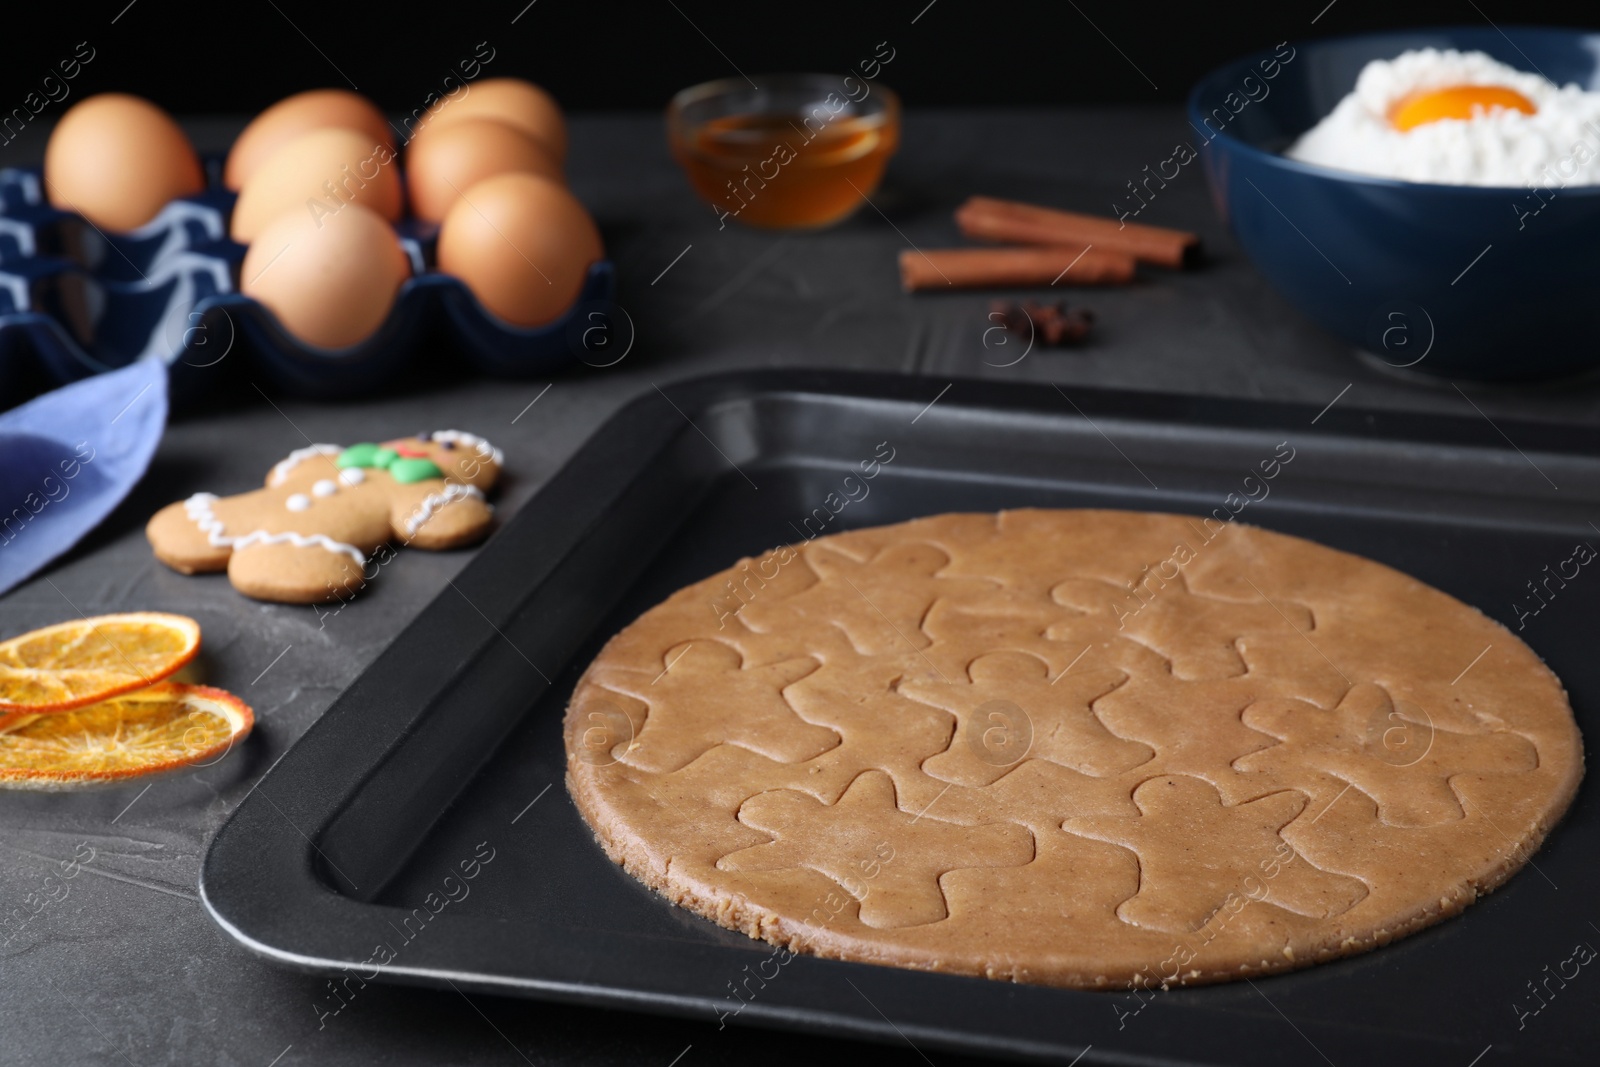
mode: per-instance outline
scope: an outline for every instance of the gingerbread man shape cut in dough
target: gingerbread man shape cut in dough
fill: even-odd
[[[225,498],[202,492],[162,509],[149,522],[146,533],[158,560],[184,574],[226,571],[233,586],[248,597],[288,603],[320,603],[349,597],[370,578],[369,556],[388,542],[434,550],[454,548],[481,540],[491,527],[493,510],[484,497],[498,479],[503,458],[500,451],[474,435],[456,431],[439,431],[377,444],[359,444],[346,449],[321,443],[300,449],[273,467],[263,488]]]
[[[1067,819],[1062,826],[1068,832],[1128,848],[1137,855],[1140,867],[1139,891],[1117,908],[1120,919],[1138,927],[1176,933],[1198,931],[1232,899],[1262,899],[1301,915],[1325,919],[1343,913],[1368,894],[1367,886],[1357,879],[1319,869],[1287,847],[1279,831],[1303,812],[1307,797],[1294,790],[1280,792],[1228,807],[1214,787],[1200,779],[1177,774],[1148,779],[1132,793],[1141,815],[1137,817],[1096,816]]]
[[[1005,589],[974,603],[942,598],[933,603],[922,622],[922,630],[933,642],[924,655],[939,670],[942,680],[958,680],[969,664],[972,648],[1007,649],[1030,653],[1051,665],[1052,677],[1075,666],[1091,642],[1099,639],[1100,627],[1095,625],[1090,638],[1073,642],[1079,635],[1070,631],[1064,624],[1083,618],[1083,614],[1044,597],[1030,597]],[[1047,632],[1055,632],[1055,638],[1045,637]]]
[[[869,771],[856,778],[835,805],[825,805],[805,793],[778,789],[755,795],[740,805],[739,821],[774,836],[772,841],[723,856],[717,866],[731,871],[760,871],[808,868],[834,880],[859,902],[859,918],[864,925],[879,928],[912,927],[940,921],[949,914],[939,877],[953,870],[986,867],[1015,867],[1032,861],[1036,852],[1032,832],[1016,823],[998,822],[966,826],[899,809],[893,780],[882,771]]]
[[[864,562],[828,546],[804,549],[803,559],[818,580],[803,590],[782,598],[756,598],[741,613],[746,625],[760,634],[811,619],[827,620],[844,631],[858,654],[918,653],[931,642],[920,626],[931,605],[940,597],[971,596],[997,589],[996,583],[980,579],[942,577],[940,573],[950,562],[950,555],[932,543],[914,542],[888,546]]]
[[[663,653],[661,670],[654,674],[627,668],[613,668],[597,672],[596,681],[604,688],[633,697],[648,706],[644,720],[621,759],[629,765],[652,773],[669,773],[683,768],[718,744],[738,745],[780,763],[802,763],[840,745],[836,731],[804,721],[785,697],[784,689],[817,670],[818,660],[808,656],[762,666],[748,666],[737,650],[716,640],[702,639],[671,647]]]
[[[1051,678],[1047,664],[1030,653],[1006,650],[979,655],[968,665],[965,682],[950,684],[904,679],[898,688],[903,695],[954,714],[959,724],[948,750],[926,760],[922,769],[935,777],[969,786],[989,786],[1026,758],[1046,759],[1089,776],[1106,777],[1145,763],[1155,755],[1150,746],[1114,735],[1095,714],[1092,703],[1120,686],[1128,676],[1119,670],[1089,665]]]
[[[1303,636],[1316,625],[1312,612],[1294,601],[1234,600],[1191,591],[1181,567],[1170,580],[1147,567],[1135,586],[1124,589],[1097,578],[1072,578],[1059,583],[1051,592],[1056,602],[1090,613],[1110,614],[1123,634],[1156,650],[1170,662],[1173,676],[1182,679],[1211,679],[1242,675],[1247,670],[1234,642],[1240,637],[1293,630]]]
[[[1506,731],[1469,733],[1448,729],[1419,707],[1403,704],[1398,707],[1381,685],[1359,682],[1331,711],[1297,700],[1265,700],[1244,708],[1242,719],[1247,726],[1278,739],[1280,743],[1235,759],[1237,770],[1293,776],[1308,768],[1340,778],[1374,799],[1382,821],[1392,826],[1425,827],[1461,819],[1466,814],[1448,781],[1457,774],[1506,774],[1531,771],[1539,765],[1535,745],[1520,735]]]

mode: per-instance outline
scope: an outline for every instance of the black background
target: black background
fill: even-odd
[[[1500,0],[1382,3],[1366,0],[1292,0],[1274,3],[1158,2],[1154,0],[933,0],[773,2],[769,0],[640,0],[636,2],[423,0],[385,5],[279,0],[112,0],[90,4],[60,0],[42,5],[10,5],[1,28],[0,110],[8,114],[86,39],[96,56],[71,85],[72,96],[40,114],[43,121],[83,94],[116,89],[145,95],[178,114],[251,113],[292,92],[317,86],[355,86],[390,112],[412,111],[483,41],[495,54],[481,76],[518,75],[546,85],[571,110],[661,107],[679,88],[711,78],[785,70],[846,70],[886,40],[896,56],[879,76],[911,106],[1173,102],[1208,69],[1235,56],[1285,40],[1408,26],[1497,22],[1600,27],[1600,6],[1589,0],[1516,3]]]

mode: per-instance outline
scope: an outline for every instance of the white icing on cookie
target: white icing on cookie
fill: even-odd
[[[288,510],[292,512],[302,512],[308,509],[311,503],[310,498],[305,494],[301,493],[297,493],[289,496],[285,501],[285,505]]]
[[[323,534],[304,535],[291,532],[272,534],[258,530],[235,540],[233,546],[236,551],[257,544],[268,545],[286,543],[299,547],[319,547],[328,551],[347,555],[359,566],[364,566],[366,561],[364,555],[355,546],[335,541]]]
[[[214,516],[211,506],[219,499],[215,494],[199,492],[184,500],[184,508],[189,518],[194,521],[207,536],[208,543],[214,546],[229,546],[233,541],[222,534],[223,523]]]
[[[335,541],[323,534],[304,535],[291,532],[272,534],[260,529],[235,538],[223,533],[224,525],[213,513],[212,506],[219,498],[212,493],[195,493],[184,502],[185,512],[207,536],[208,543],[220,547],[232,547],[235,551],[256,544],[268,545],[285,543],[300,547],[319,547],[331,552],[347,555],[359,566],[364,566],[366,561],[362,552],[353,545]]]
[[[330,496],[338,492],[338,484],[334,481],[330,479],[323,479],[316,482],[312,487],[312,494],[318,497],[325,497]]]
[[[433,431],[430,436],[431,440],[441,442],[454,442],[478,450],[480,455],[489,455],[497,466],[503,466],[503,452],[483,438],[468,432],[452,430]]]
[[[366,472],[362,469],[357,467],[353,467],[342,470],[339,475],[339,480],[346,485],[353,486],[358,485],[364,482],[366,478]]]
[[[415,536],[419,529],[440,509],[454,500],[472,497],[483,499],[485,494],[475,486],[451,481],[441,492],[428,494],[407,519],[405,525],[405,532],[408,539]]]
[[[279,485],[285,480],[291,471],[305,461],[320,456],[337,456],[344,450],[337,444],[319,443],[308,447],[294,450],[287,457],[272,468],[268,481],[269,486]]]

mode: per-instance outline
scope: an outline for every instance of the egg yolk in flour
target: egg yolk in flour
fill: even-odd
[[[1522,94],[1503,86],[1463,85],[1412,94],[1398,101],[1390,110],[1389,119],[1394,129],[1405,132],[1421,125],[1445,119],[1471,119],[1479,108],[1486,112],[1497,107],[1532,115],[1537,111],[1536,106]]]

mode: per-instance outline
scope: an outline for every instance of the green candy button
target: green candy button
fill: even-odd
[[[398,484],[409,484],[428,479],[444,477],[442,470],[430,459],[415,457],[401,457],[394,449],[383,447],[373,443],[359,443],[344,450],[336,459],[335,464],[339,469],[356,468],[373,468],[386,469]]]
[[[397,454],[392,448],[382,448],[370,442],[366,442],[361,445],[351,445],[339,454],[339,458],[333,460],[333,466],[343,471],[347,467],[386,467],[394,461]]]
[[[388,463],[386,468],[396,482],[402,484],[409,484],[428,479],[443,478],[443,472],[431,459],[404,457],[394,459]]]
[[[344,450],[335,461],[335,466],[341,469],[352,468],[387,468],[399,455],[392,449],[381,447],[373,443],[359,443]]]

